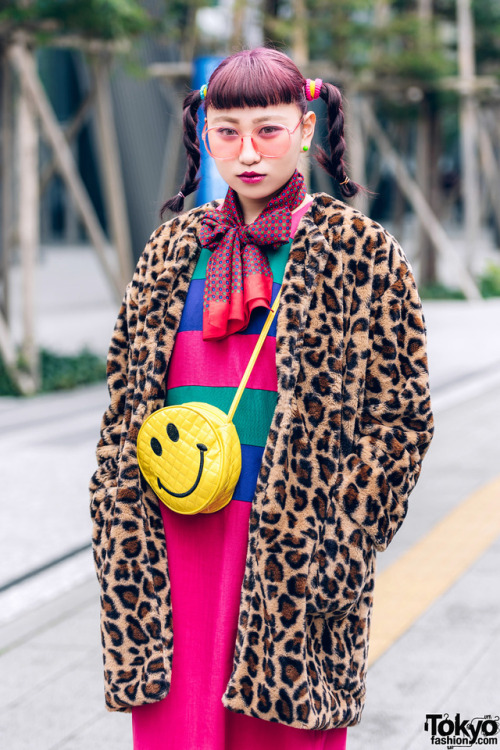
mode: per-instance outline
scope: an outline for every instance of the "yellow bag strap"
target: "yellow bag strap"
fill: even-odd
[[[281,288],[280,288],[262,329],[255,347],[237,390],[230,408],[228,414],[227,422],[231,422],[249,378],[257,358],[259,354],[274,317],[277,310],[281,294]]]

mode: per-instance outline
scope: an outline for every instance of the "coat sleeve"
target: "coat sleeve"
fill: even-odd
[[[130,333],[129,319],[131,284],[129,284],[124,295],[112,337],[107,359],[107,381],[109,396],[109,404],[101,420],[100,436],[96,450],[97,468],[90,480],[90,512],[92,523],[92,541],[94,561],[98,578],[100,581],[106,554],[107,542],[112,521],[117,486],[118,466],[118,458],[125,407],[130,353],[131,349],[129,333]]]
[[[115,482],[117,471],[117,460],[121,436],[121,430],[124,412],[130,349],[128,314],[130,307],[130,292],[131,284],[129,284],[124,295],[115,325],[107,357],[107,384],[109,396],[109,404],[101,420],[100,435],[96,450],[97,468],[91,479],[90,488],[91,494],[106,486]]]
[[[426,347],[426,334],[421,304],[412,273],[408,270],[405,275],[395,281],[372,306],[369,332],[371,345],[367,366],[364,397],[358,418],[358,427],[352,452],[343,459],[335,487],[337,499],[348,515],[366,531],[379,551],[385,549],[404,520],[407,510],[408,498],[419,477],[423,458],[429,446],[433,433],[433,417],[431,409]]]
[[[107,541],[109,537],[109,528],[113,518],[118,477],[119,457],[123,425],[126,412],[127,393],[133,347],[138,321],[138,301],[147,281],[150,266],[157,261],[157,247],[168,243],[169,234],[164,224],[152,234],[140,258],[132,279],[126,289],[114,328],[107,358],[107,383],[109,395],[109,404],[102,417],[100,429],[100,436],[96,450],[97,468],[90,480],[90,513],[93,525],[92,532],[93,552],[97,575],[101,577],[106,554]]]

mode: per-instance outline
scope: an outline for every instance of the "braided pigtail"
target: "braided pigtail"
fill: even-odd
[[[200,146],[197,132],[198,114],[198,110],[203,100],[199,90],[189,92],[184,100],[183,105],[183,141],[187,156],[187,166],[184,180],[178,193],[173,197],[166,201],[161,210],[161,217],[167,209],[177,213],[183,210],[185,197],[194,192],[198,187],[200,180],[197,176],[200,166],[201,157]]]
[[[347,177],[343,158],[346,147],[344,136],[344,114],[342,106],[342,98],[340,90],[330,83],[322,82],[320,93],[321,98],[326,102],[328,115],[328,137],[330,156],[321,147],[317,147],[315,156],[321,167],[337,181],[342,195],[348,198],[352,197],[362,190],[361,186],[351,180]]]

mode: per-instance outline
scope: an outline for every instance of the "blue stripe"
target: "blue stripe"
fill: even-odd
[[[242,461],[242,471],[233,495],[233,500],[248,502],[252,502],[261,465],[264,448],[248,445],[241,445]]]
[[[191,280],[179,327],[179,331],[201,331],[203,327],[203,298],[205,279],[194,279]],[[248,327],[239,333],[244,334],[260,334],[268,312],[265,308],[258,308],[252,312]],[[274,317],[268,336],[276,337],[276,332],[277,316]],[[281,285],[277,283],[273,283],[272,288],[272,298],[271,302],[273,302],[279,290]]]
[[[202,330],[203,314],[203,298],[205,279],[192,279],[190,283],[186,300],[182,314],[179,327],[179,331],[185,331]]]

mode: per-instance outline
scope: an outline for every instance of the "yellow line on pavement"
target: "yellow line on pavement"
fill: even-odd
[[[472,494],[442,520],[424,537],[394,563],[377,577],[375,588],[375,597],[370,639],[369,665],[373,664],[391,645],[409,629],[412,625],[474,562],[500,536],[500,476],[493,481]]]

